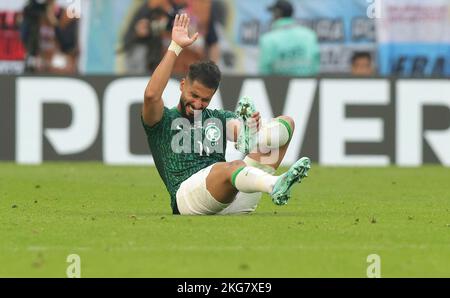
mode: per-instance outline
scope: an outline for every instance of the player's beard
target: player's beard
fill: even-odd
[[[193,106],[189,104],[187,105],[184,98],[181,95],[180,99],[180,103],[181,115],[186,118],[191,122],[193,122],[195,114],[192,115],[188,114],[186,110],[187,106],[189,106],[191,111],[195,113],[194,107]]]
[[[189,116],[186,111],[186,106],[185,102],[181,96],[180,98],[180,107],[181,111],[180,111],[182,116],[189,119],[189,120],[193,119],[193,116]]]

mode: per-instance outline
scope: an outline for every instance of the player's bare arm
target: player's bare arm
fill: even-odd
[[[161,120],[164,108],[164,103],[162,97],[163,92],[166,87],[169,80],[176,60],[179,53],[184,48],[193,44],[198,37],[198,33],[196,33],[190,38],[188,31],[190,19],[185,13],[181,15],[176,15],[172,32],[172,43],[162,60],[154,72],[145,90],[142,114],[144,121],[148,126],[153,126]]]

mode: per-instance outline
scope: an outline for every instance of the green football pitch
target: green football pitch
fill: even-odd
[[[266,194],[256,212],[250,215],[230,216],[171,216],[168,195],[154,167],[115,167],[94,163],[51,163],[38,166],[20,166],[9,163],[0,163],[0,277],[66,277],[67,255],[79,254],[81,262],[81,277],[367,277],[367,269],[372,263],[366,259],[373,253],[379,256],[381,277],[450,277],[450,170],[442,167],[428,166],[417,168],[330,168],[313,165],[307,180],[296,186],[288,205],[280,207],[273,204]]]

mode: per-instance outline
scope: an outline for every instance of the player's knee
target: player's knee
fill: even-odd
[[[291,140],[295,126],[294,121],[291,117],[287,116],[280,116],[278,117],[262,127],[259,134],[259,138],[258,142],[260,147],[265,151],[268,149],[271,150],[280,148],[284,146]]]
[[[233,170],[239,169],[241,167],[245,167],[246,165],[244,161],[240,160],[236,160],[228,163],[229,168],[231,168]]]
[[[240,168],[246,167],[246,165],[244,161],[240,160],[234,160],[236,161],[228,162],[227,163],[227,167],[226,165],[227,172],[220,176],[222,180],[223,178],[225,182],[226,181],[232,183],[232,178],[235,174]]]
[[[293,132],[295,128],[295,122],[293,118],[289,116],[283,115],[278,117],[277,118],[277,119],[281,119],[286,122],[287,122],[287,123],[290,127],[291,131]]]

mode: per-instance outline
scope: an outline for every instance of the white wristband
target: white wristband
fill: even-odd
[[[179,56],[179,55],[181,52],[183,48],[176,43],[176,42],[172,40],[168,49],[168,51],[172,51],[177,55],[175,56]]]

